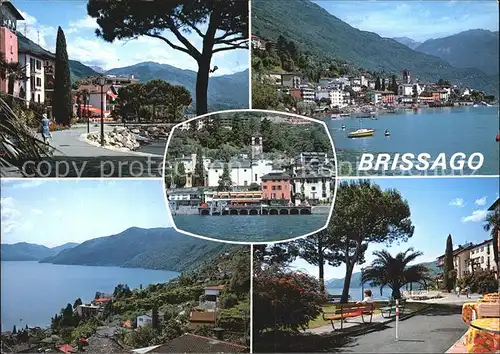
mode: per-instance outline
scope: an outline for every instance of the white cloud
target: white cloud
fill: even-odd
[[[32,209],[31,212],[36,215],[42,215],[43,213],[43,211],[39,209]]]
[[[1,210],[0,209],[1,218],[1,226],[2,234],[6,235],[12,232],[16,229],[21,226],[19,219],[21,215],[20,211],[15,208],[15,201],[12,197],[0,198]]]
[[[35,188],[47,182],[44,180],[33,179],[31,180],[23,181],[21,182],[17,182],[12,185],[12,188],[18,189],[19,188],[24,189],[31,188]]]
[[[55,50],[55,40],[57,35],[57,31],[56,27],[41,25],[37,18],[33,16],[26,12],[20,11],[25,20],[18,23],[18,30],[24,35],[35,43],[38,44],[45,49],[54,52]]]
[[[465,205],[464,199],[460,198],[456,198],[452,200],[449,203],[450,206],[464,207]]]
[[[94,29],[98,28],[98,26],[95,18],[89,17],[91,16],[87,16],[83,18],[75,21],[70,21],[69,24],[69,29],[64,32],[69,33],[75,33],[83,29],[90,29],[94,30]]]
[[[462,218],[462,222],[479,222],[484,221],[488,213],[488,211],[486,210],[474,210],[471,215],[467,216]]]
[[[481,198],[480,198],[475,201],[475,204],[479,206],[483,206],[486,205],[487,197],[485,196]]]

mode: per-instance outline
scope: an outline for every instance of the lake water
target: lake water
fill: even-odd
[[[376,287],[370,287],[368,286],[363,289],[361,288],[350,288],[349,293],[352,301],[361,301],[364,297],[363,292],[367,289],[371,289],[374,300],[389,300],[393,291],[389,287],[385,287],[381,296],[380,292],[380,288]],[[327,287],[327,293],[335,295],[341,295],[343,290],[342,288],[333,288]]]
[[[495,175],[499,173],[499,143],[494,140],[499,131],[498,107],[462,107],[434,108],[422,109],[417,112],[407,110],[392,114],[379,115],[378,120],[350,118],[336,120],[326,119],[340,161],[349,161],[354,162],[361,157],[362,152],[373,153],[428,153],[435,159],[440,152],[446,153],[448,160],[455,152],[464,152],[468,157],[471,153],[478,152],[484,154],[484,162],[482,168],[475,173],[481,175]],[[361,128],[375,128],[375,133],[373,137],[351,139],[347,137],[348,132]],[[384,132],[388,128],[391,136],[385,137]],[[346,126],[345,132],[341,128],[342,124]],[[414,173],[422,174],[422,171],[411,171]],[[396,171],[391,174],[402,174]],[[449,169],[447,175],[452,173]],[[473,172],[467,169],[469,174]]]
[[[174,222],[179,229],[199,235],[227,241],[256,242],[263,242],[283,240],[289,239],[313,232],[326,225],[329,214],[313,214],[311,215],[237,215],[213,216],[183,215],[173,216]]]
[[[116,285],[120,283],[127,284],[130,288],[145,287],[150,284],[164,283],[178,276],[177,272],[131,268],[60,265],[41,263],[35,261],[23,262],[15,262],[1,261],[1,323],[2,331],[12,330],[14,324],[19,328],[27,325],[44,327],[50,325],[51,317],[69,303],[73,303],[79,297],[85,302],[93,299],[97,291],[112,293]]]

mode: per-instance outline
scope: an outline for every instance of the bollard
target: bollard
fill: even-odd
[[[398,336],[399,314],[399,301],[400,300],[396,299],[396,308],[395,313],[396,317],[395,328],[396,331],[395,336],[395,340],[398,341]]]

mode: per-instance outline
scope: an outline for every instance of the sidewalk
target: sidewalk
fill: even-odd
[[[154,157],[163,158],[163,156],[151,154],[132,151],[121,151],[114,149],[97,146],[92,145],[85,141],[85,134],[87,133],[87,129],[86,125],[74,125],[71,129],[52,132],[52,139],[48,142],[56,149],[53,156],[84,157],[131,156]],[[90,125],[90,132],[100,132],[100,126]],[[104,130],[107,132],[111,131],[116,127],[104,125]]]

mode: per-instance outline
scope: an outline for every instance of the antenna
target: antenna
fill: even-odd
[[[41,31],[37,30],[37,44],[40,45],[40,32]]]
[[[26,38],[27,34],[27,24],[25,21],[24,26],[24,35]]]

